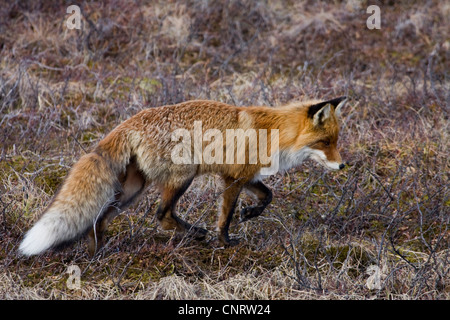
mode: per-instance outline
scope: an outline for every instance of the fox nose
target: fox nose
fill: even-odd
[[[340,171],[341,170],[345,168],[345,164],[343,163],[342,162],[339,166]]]

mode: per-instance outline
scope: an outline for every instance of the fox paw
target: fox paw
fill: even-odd
[[[233,247],[239,244],[239,240],[235,238],[231,238],[227,235],[219,235],[218,241],[219,239],[219,244],[224,247]]]
[[[241,223],[251,219],[258,216],[262,213],[263,210],[264,209],[259,206],[250,206],[243,208],[240,212],[240,219],[239,223]]]
[[[197,240],[201,241],[205,239],[208,232],[207,230],[199,227],[193,227],[188,231],[188,235],[196,240]]]
[[[230,238],[227,244],[224,244],[225,247],[232,247],[236,246],[240,243],[239,239],[235,238]]]

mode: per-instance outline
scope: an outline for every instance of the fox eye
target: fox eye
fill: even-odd
[[[330,144],[330,140],[323,140],[321,141],[325,146],[329,146]]]

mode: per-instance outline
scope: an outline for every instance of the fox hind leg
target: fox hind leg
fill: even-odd
[[[143,174],[139,169],[134,159],[131,160],[126,169],[126,172],[119,177],[119,181],[121,187],[119,192],[117,192],[115,201],[103,212],[97,220],[94,227],[91,230],[88,235],[88,251],[90,256],[93,257],[103,245],[105,231],[112,220],[122,211],[129,207],[140,195],[145,188],[146,184],[146,180]]]
[[[107,209],[98,220],[95,225],[90,231],[88,235],[88,253],[90,257],[94,257],[97,252],[103,247],[104,241],[104,234],[107,228],[107,227],[114,217],[118,215],[120,211],[118,207],[114,206],[109,206]]]
[[[188,188],[194,179],[190,178],[183,183],[180,187],[164,186],[160,186],[161,194],[161,202],[157,210],[156,215],[161,227],[165,230],[175,229],[179,232],[187,232],[197,240],[203,240],[208,232],[202,228],[193,226],[180,218],[176,214],[176,204],[180,198]]]

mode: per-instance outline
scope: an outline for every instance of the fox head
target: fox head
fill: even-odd
[[[305,147],[310,159],[313,159],[326,168],[332,170],[339,170],[344,168],[345,166],[337,149],[339,129],[338,116],[339,118],[341,107],[346,103],[346,97],[341,97],[326,101],[310,105],[307,109],[307,129],[309,138],[306,146]]]

